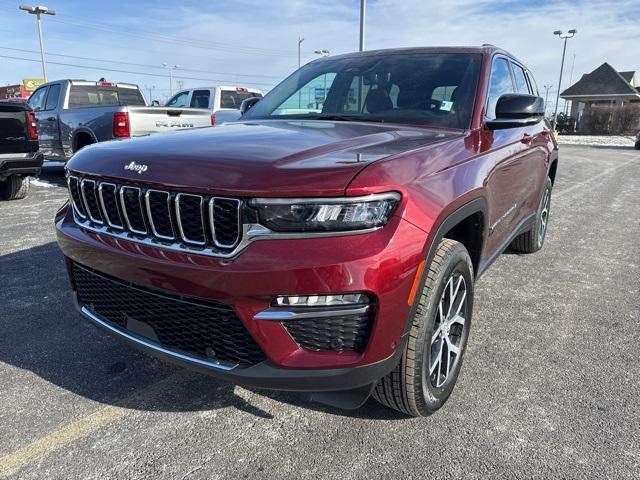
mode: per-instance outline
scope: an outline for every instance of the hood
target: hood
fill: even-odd
[[[154,187],[223,195],[250,196],[343,195],[346,187],[359,171],[376,160],[409,151],[462,135],[456,132],[375,123],[287,120],[270,120],[227,124],[221,126],[159,134],[122,141],[112,141],[90,146],[75,154],[68,164],[69,170],[106,178],[114,181],[123,180]]]

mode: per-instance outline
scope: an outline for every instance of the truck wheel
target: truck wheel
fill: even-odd
[[[473,301],[473,267],[467,250],[461,243],[444,238],[440,243],[428,271],[426,280],[413,321],[405,350],[399,363],[393,371],[379,381],[373,392],[374,398],[383,405],[413,416],[424,416],[432,414],[444,404],[451,394],[460,371],[470,329]]]
[[[30,184],[30,176],[12,175],[0,183],[0,200],[13,200],[22,199],[26,197],[28,193]]]
[[[640,150],[640,140],[636,142],[634,146],[634,147],[636,150]]]
[[[531,229],[515,238],[511,245],[512,249],[521,253],[533,253],[541,249],[544,243],[548,222],[551,203],[551,199],[552,183],[550,178],[547,178],[536,216],[535,223]]]

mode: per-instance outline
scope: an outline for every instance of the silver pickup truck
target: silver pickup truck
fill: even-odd
[[[136,85],[119,83],[99,82],[79,80],[60,80],[47,83],[38,88],[27,101],[36,115],[41,150],[46,161],[60,161],[65,162],[77,151],[85,146],[102,141],[140,136],[173,130],[208,126],[212,124],[211,113],[206,109],[151,107],[147,105],[143,95]]]

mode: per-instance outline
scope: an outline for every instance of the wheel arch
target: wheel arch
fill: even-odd
[[[416,291],[421,292],[424,288],[430,264],[434,258],[438,245],[443,238],[449,238],[464,244],[469,252],[468,239],[464,239],[461,235],[471,227],[478,219],[482,218],[482,228],[474,233],[478,236],[474,240],[470,254],[474,270],[474,279],[478,276],[486,236],[488,219],[488,205],[485,196],[479,196],[460,206],[440,220],[434,223],[433,234],[429,234],[428,245],[420,280],[417,285]],[[416,296],[405,325],[404,336],[408,333],[411,326],[411,320],[417,311],[419,295]]]
[[[90,138],[92,142],[83,144],[83,146],[99,142],[91,130],[87,128],[80,128],[75,130],[73,134],[71,143],[72,147],[72,151],[74,152],[78,151],[78,147],[79,139],[86,138]]]

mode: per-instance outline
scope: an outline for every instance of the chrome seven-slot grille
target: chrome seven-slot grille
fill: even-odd
[[[242,233],[241,222],[241,203],[239,199],[170,191],[104,182],[70,175],[67,179],[71,199],[78,222],[85,227],[102,232],[180,249],[224,255],[233,252],[240,242]]]

